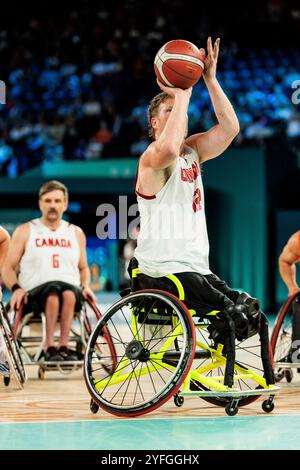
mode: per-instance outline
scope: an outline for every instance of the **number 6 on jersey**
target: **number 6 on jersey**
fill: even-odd
[[[53,254],[52,257],[52,262],[53,268],[59,268],[60,265],[59,260],[59,254]]]

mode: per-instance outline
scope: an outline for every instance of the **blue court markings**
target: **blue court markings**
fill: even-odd
[[[300,449],[300,415],[262,415],[264,416],[246,417],[241,416],[209,418],[171,418],[116,420],[57,422],[12,423],[0,423],[0,450],[7,450],[206,450],[296,450]]]

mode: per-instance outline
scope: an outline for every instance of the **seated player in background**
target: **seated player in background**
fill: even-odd
[[[68,349],[68,343],[74,312],[80,310],[81,296],[96,299],[90,287],[90,274],[87,262],[86,251],[86,238],[82,229],[65,221],[62,217],[68,206],[68,190],[63,184],[57,181],[49,181],[42,186],[39,192],[39,206],[42,216],[19,226],[14,232],[6,260],[3,267],[3,279],[7,287],[12,290],[11,309],[18,309],[23,299],[27,310],[33,311],[36,315],[44,310],[46,318],[46,337],[44,347],[44,355],[46,361],[77,360],[76,354]],[[60,325],[60,338],[58,348],[54,343],[54,332],[59,313],[61,314]]]
[[[286,286],[288,290],[288,295],[291,296],[298,292],[300,293],[300,289],[297,284],[296,277],[296,265],[300,260],[300,230],[292,235],[289,239],[287,243],[284,247],[279,257],[279,269],[282,279]]]
[[[8,250],[10,238],[8,233],[5,229],[0,226],[0,276],[1,274],[2,266]],[[3,352],[1,348],[1,343],[0,345],[0,374],[4,374],[9,373],[9,365]],[[2,294],[1,285],[0,288],[0,302],[2,299]]]
[[[299,293],[300,295],[300,289],[297,283],[296,276],[296,265],[300,260],[300,231],[296,231],[289,239],[282,251],[279,257],[279,269],[281,277],[287,288],[289,297]],[[293,313],[292,320],[292,346],[291,350],[286,358],[287,362],[292,362],[292,357],[293,353],[299,351],[300,343],[300,296],[298,296],[293,303],[292,308]],[[299,368],[297,372],[300,372]]]

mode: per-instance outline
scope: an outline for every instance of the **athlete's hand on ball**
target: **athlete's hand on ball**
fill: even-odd
[[[96,297],[94,293],[91,289],[90,287],[84,287],[82,290],[82,294],[85,299],[89,299],[94,302],[96,302]]]
[[[204,74],[203,76],[205,80],[207,79],[211,79],[216,77],[216,71],[219,52],[220,40],[220,38],[217,38],[214,44],[214,46],[212,46],[212,40],[210,36],[207,41],[207,56],[205,56],[205,51],[202,47],[200,50],[204,56],[205,57],[204,62],[205,66],[204,70]]]
[[[26,292],[26,291],[21,288],[15,290],[12,296],[10,303],[10,307],[11,311],[19,309],[23,299],[24,299],[24,304],[27,304],[28,300],[28,298]]]
[[[175,96],[185,96],[189,99],[191,97],[192,91],[192,87],[185,89],[178,88],[174,87],[168,87],[164,85],[157,79],[157,83],[163,92],[167,93],[170,97],[175,98]]]

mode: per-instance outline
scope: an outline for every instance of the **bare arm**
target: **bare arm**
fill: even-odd
[[[24,253],[26,245],[29,235],[29,223],[20,226],[16,229],[12,237],[8,252],[2,268],[2,274],[3,280],[7,288],[11,289],[13,285],[18,283],[17,274],[17,270],[21,259]],[[14,291],[10,302],[11,310],[15,308],[18,309],[23,299],[26,304],[27,300],[25,289],[19,288]]]
[[[0,274],[1,272],[2,266],[5,258],[7,254],[9,246],[10,237],[7,231],[1,227],[0,228]]]
[[[184,141],[187,124],[187,114],[192,88],[184,90],[177,88],[166,87],[159,82],[158,81],[159,87],[171,97],[174,101],[169,117],[163,130],[156,140],[151,144],[149,146],[142,156],[140,162],[142,166],[151,168],[157,170],[162,170],[172,165],[178,157],[180,153],[180,148]]]
[[[29,234],[29,224],[23,224],[17,228],[13,234],[11,242],[9,248],[7,256],[3,265],[2,272],[4,282],[6,286],[10,289],[17,281],[17,269],[19,265],[21,259],[24,253]]]
[[[208,38],[207,48],[209,53],[205,61],[205,65],[206,71],[204,75],[204,79],[213,105],[218,124],[206,132],[193,135],[187,139],[186,143],[197,151],[200,161],[203,162],[209,159],[216,157],[225,151],[239,131],[239,123],[234,110],[229,100],[222,89],[216,77],[216,69],[219,51],[219,38],[214,45],[214,49],[212,46],[211,38]],[[206,52],[202,49],[204,53]]]
[[[93,292],[90,287],[90,271],[88,265],[86,251],[86,238],[84,232],[78,227],[76,227],[76,234],[80,250],[80,257],[78,266],[80,273],[80,278],[82,289],[82,294],[85,298],[89,297],[93,300],[97,300]]]
[[[288,289],[289,295],[292,295],[300,290],[296,281],[296,264],[300,259],[299,249],[298,242],[298,233],[293,234],[284,248],[279,258],[279,270],[282,278]]]

